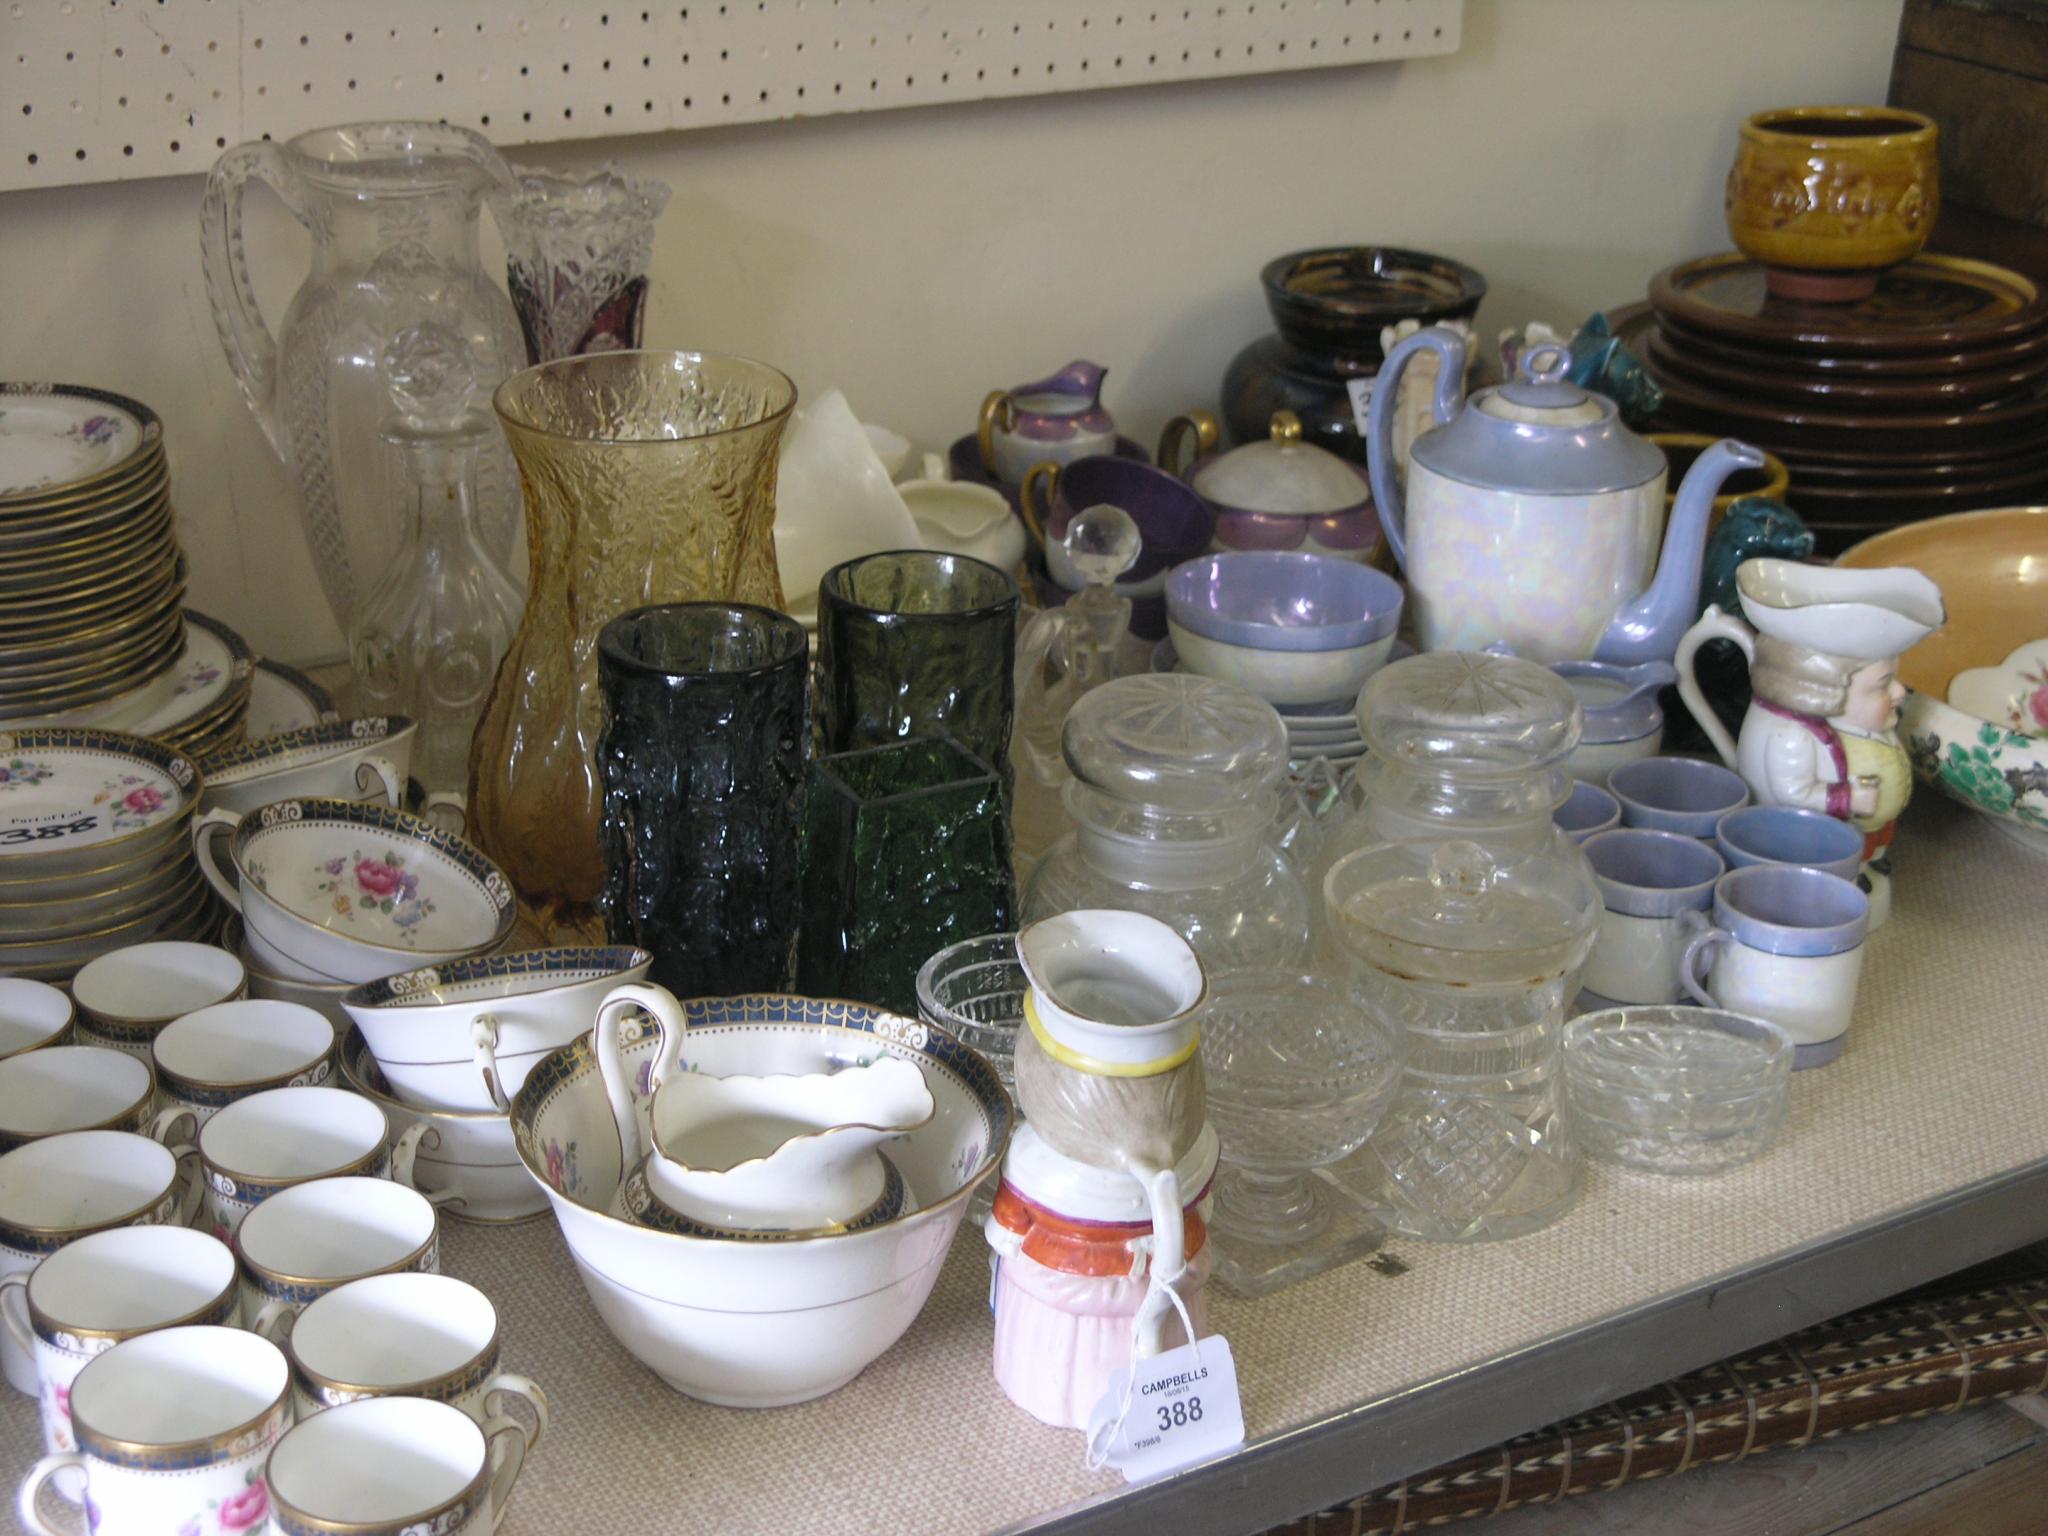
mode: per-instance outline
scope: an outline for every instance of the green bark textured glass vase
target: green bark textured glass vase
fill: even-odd
[[[797,925],[797,864],[807,742],[808,645],[801,624],[785,614],[750,605],[697,603],[645,607],[614,620],[599,634],[599,671],[607,717],[599,743],[607,937],[653,953],[652,980],[685,997],[786,991],[791,983]]]
[[[988,763],[948,738],[931,737],[815,759],[810,767],[801,856],[802,918],[796,977],[797,990],[809,996],[864,1001],[914,1018],[917,1008],[916,977],[927,958],[958,940],[1012,928],[1015,904],[1009,828],[999,778]]]

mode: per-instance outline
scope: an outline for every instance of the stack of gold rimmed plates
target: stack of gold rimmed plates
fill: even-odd
[[[145,940],[211,938],[218,927],[216,911],[191,850],[187,827],[200,801],[201,777],[192,759],[153,740],[117,732],[68,728],[0,729],[0,974],[62,981],[100,954]]]
[[[182,599],[186,575],[177,545],[160,422],[147,407],[119,395],[75,386],[0,384],[0,721],[68,717],[97,724],[124,726],[162,703],[185,643]]]
[[[168,697],[149,713],[122,728],[161,741],[197,761],[227,747],[239,744],[245,737],[252,696],[255,657],[242,637],[219,621],[189,609],[185,611],[185,647],[173,672],[174,686]]]

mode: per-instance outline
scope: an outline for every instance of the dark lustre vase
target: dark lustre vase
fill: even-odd
[[[640,608],[611,621],[599,634],[599,676],[607,714],[597,753],[601,779],[605,920],[611,942],[636,944],[654,954],[651,979],[684,997],[786,991],[791,980],[797,920],[799,834],[807,747],[808,648],[804,629],[790,616],[751,604],[687,603]]]
[[[1014,928],[1015,901],[1009,827],[999,778],[988,762],[950,739],[934,737],[817,758],[810,767],[802,846],[802,918],[795,986],[803,995],[863,1002],[914,1018],[917,1011],[916,977],[927,958],[962,939]]]
[[[947,735],[1006,777],[1015,701],[1014,665],[1019,589],[1009,574],[977,559],[931,551],[898,551],[862,557],[831,568],[820,581],[818,609],[818,733],[820,753],[844,753],[925,736]]]
[[[1470,320],[1487,292],[1484,276],[1464,264],[1424,252],[1380,246],[1352,246],[1299,251],[1274,259],[1261,270],[1261,284],[1277,333],[1251,342],[1228,365],[1221,386],[1221,411],[1228,440],[1236,446],[1265,439],[1275,411],[1290,410],[1301,422],[1303,439],[1364,467],[1363,405],[1352,400],[1352,382],[1375,378],[1383,358],[1382,329],[1410,318],[1425,326],[1446,319]]]

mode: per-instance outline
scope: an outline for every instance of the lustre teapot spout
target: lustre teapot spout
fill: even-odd
[[[1612,401],[1565,381],[1572,360],[1565,346],[1542,345],[1523,353],[1520,379],[1463,398],[1465,339],[1446,328],[1430,328],[1401,341],[1390,353],[1376,381],[1368,424],[1370,475],[1382,526],[1409,583],[1409,608],[1421,650],[1478,650],[1499,641],[1522,657],[1548,662],[1594,659],[1625,665],[1669,660],[1697,610],[1702,558],[1714,496],[1729,474],[1764,462],[1756,448],[1725,438],[1701,454],[1682,484],[1666,525],[1664,455],[1624,426]],[[1401,372],[1423,350],[1441,359],[1432,430],[1415,440],[1404,494],[1396,478],[1391,429]]]

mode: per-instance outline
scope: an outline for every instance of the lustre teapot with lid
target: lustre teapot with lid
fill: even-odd
[[[1703,453],[1683,482],[1666,526],[1664,455],[1624,426],[1612,401],[1565,382],[1571,356],[1564,346],[1540,345],[1522,355],[1520,379],[1462,398],[1465,340],[1449,330],[1431,327],[1398,343],[1381,371],[1368,422],[1371,480],[1382,528],[1409,581],[1411,615],[1421,650],[1479,650],[1497,642],[1532,660],[1668,661],[1697,608],[1702,557],[1713,496],[1731,472],[1763,463],[1758,450],[1726,438]],[[1393,408],[1407,361],[1426,350],[1441,359],[1434,414],[1437,425],[1414,443],[1405,496],[1396,480],[1392,440]]]

